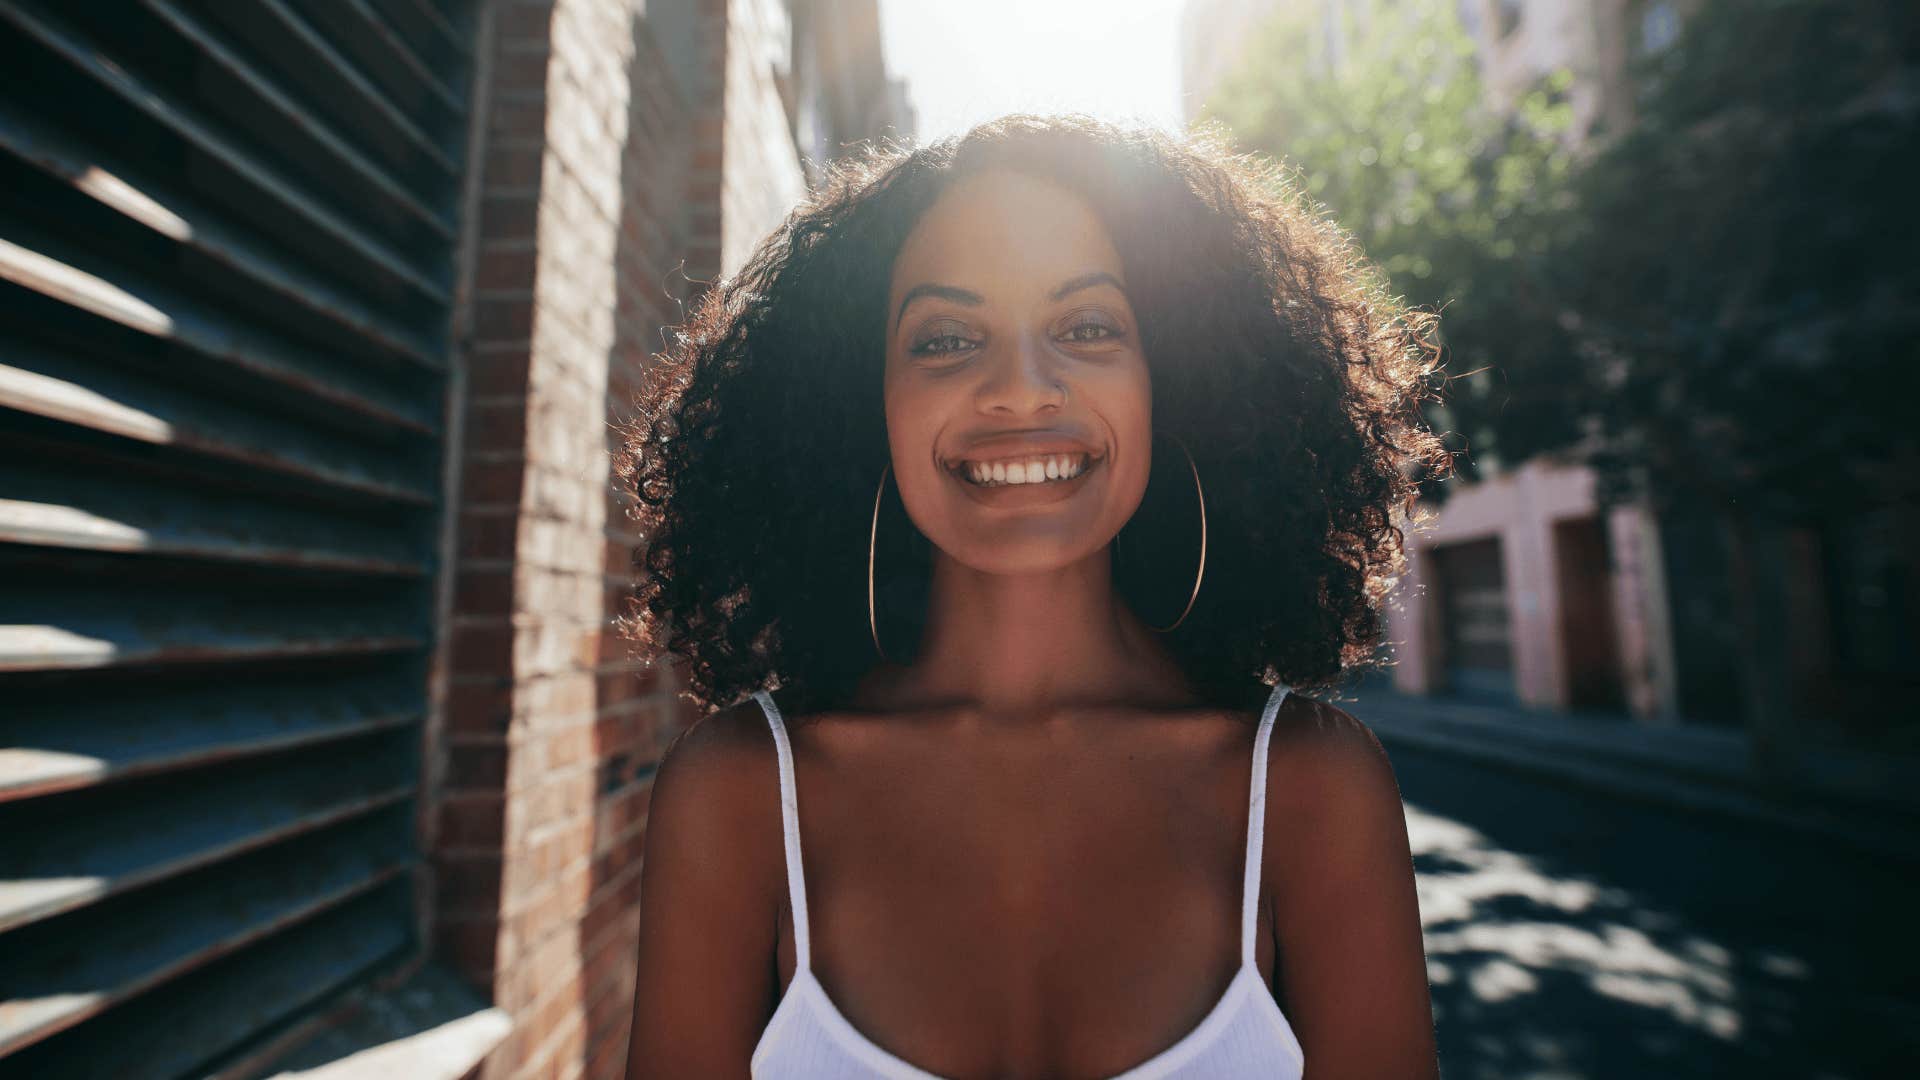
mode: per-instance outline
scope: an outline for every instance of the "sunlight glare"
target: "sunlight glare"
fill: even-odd
[[[1178,28],[1182,0],[974,0],[965,4],[910,0],[881,0],[883,46],[890,73],[906,78],[921,143],[964,131],[974,124],[1011,112],[1084,112],[1112,121],[1136,122],[1172,131],[1180,131]]]

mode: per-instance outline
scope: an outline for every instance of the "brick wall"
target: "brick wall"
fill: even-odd
[[[737,272],[755,245],[781,222],[805,192],[805,182],[773,68],[789,26],[776,0],[689,0],[697,6],[697,39],[688,45],[701,57],[691,125],[691,154],[685,194],[689,226],[685,273],[696,282],[711,281]]]
[[[720,272],[723,277],[737,271],[760,240],[779,223],[805,192],[805,180],[788,126],[772,68],[788,26],[775,0],[733,0],[726,26],[724,121],[721,129],[724,151],[720,174],[719,213]]]
[[[764,0],[681,0],[671,17],[649,18],[641,0],[497,0],[490,10],[486,107],[466,362],[468,369],[443,774],[432,843],[435,952],[515,1019],[514,1031],[474,1074],[485,1077],[619,1077],[623,1072],[633,988],[639,865],[650,779],[664,745],[689,717],[674,700],[666,675],[629,658],[609,620],[626,611],[636,538],[611,475],[615,422],[627,418],[644,363],[701,283],[735,269],[747,246],[774,227],[801,193],[801,176],[765,45],[779,33],[779,12]],[[693,50],[692,87],[672,76],[666,50]]]
[[[684,247],[689,110],[637,5],[626,0],[505,0],[493,9],[489,112],[482,168],[450,674],[445,775],[434,856],[438,879],[436,946],[442,956],[514,1018],[515,1030],[481,1067],[482,1077],[619,1076],[624,1066],[646,777],[675,721],[669,692],[626,656],[608,621],[629,589],[632,545],[622,500],[611,484],[612,420],[623,416],[644,358],[679,311],[672,274]]]

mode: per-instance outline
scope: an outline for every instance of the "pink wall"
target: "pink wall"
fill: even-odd
[[[1396,589],[1389,611],[1389,640],[1395,657],[1394,684],[1402,692],[1424,694],[1444,689],[1444,673],[1439,670],[1439,646],[1444,630],[1429,557],[1436,547],[1492,538],[1500,540],[1516,698],[1522,705],[1565,709],[1571,700],[1554,533],[1555,521],[1597,516],[1593,474],[1587,468],[1535,460],[1498,477],[1456,489],[1442,506],[1423,508],[1424,522],[1408,530],[1409,570]],[[1634,714],[1651,718],[1669,712],[1672,663],[1658,568],[1658,538],[1641,508],[1626,505],[1609,511],[1605,524],[1613,552],[1610,587],[1624,696]]]

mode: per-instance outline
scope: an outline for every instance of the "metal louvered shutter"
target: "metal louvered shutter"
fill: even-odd
[[[415,951],[415,815],[439,563],[450,313],[467,125],[473,11],[453,0],[0,0],[0,803],[0,1076],[173,1077],[209,1069]]]

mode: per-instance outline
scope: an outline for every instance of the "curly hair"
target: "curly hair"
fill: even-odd
[[[646,656],[670,652],[686,662],[687,695],[709,712],[761,689],[780,688],[798,713],[841,706],[877,659],[868,628],[866,575],[875,486],[889,458],[883,402],[886,305],[894,259],[919,218],[957,178],[991,168],[1033,173],[1080,195],[1096,210],[1121,258],[1150,370],[1155,431],[1179,436],[1204,482],[1208,540],[1204,584],[1188,616],[1162,639],[1196,688],[1216,703],[1239,705],[1273,680],[1311,690],[1373,663],[1387,594],[1406,558],[1397,516],[1411,515],[1421,481],[1445,474],[1451,458],[1423,420],[1423,402],[1437,394],[1434,316],[1399,305],[1340,228],[1305,200],[1278,166],[1232,151],[1225,133],[1209,127],[1182,137],[1083,117],[1015,114],[917,149],[869,142],[828,167],[824,179],[734,275],[710,287],[645,375],[620,466],[646,546],[638,559],[642,580],[624,629]],[[1114,559],[1116,587],[1145,619],[1171,622],[1190,592],[1198,549],[1193,477],[1180,454],[1156,454],[1145,500],[1121,532]],[[881,523],[876,590],[883,641],[917,641],[932,546],[912,528],[896,496]]]

